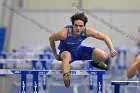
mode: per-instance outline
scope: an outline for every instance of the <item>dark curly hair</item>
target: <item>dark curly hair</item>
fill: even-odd
[[[70,18],[73,25],[75,20],[80,20],[84,22],[84,27],[88,21],[88,18],[83,14],[85,13],[75,13],[75,15],[74,15]]]

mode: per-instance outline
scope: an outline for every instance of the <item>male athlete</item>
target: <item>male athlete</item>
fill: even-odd
[[[108,70],[109,68],[109,56],[107,53],[100,49],[92,47],[83,46],[81,45],[82,41],[86,39],[88,37],[93,37],[100,40],[104,41],[108,47],[108,48],[110,51],[111,57],[113,57],[116,55],[116,51],[114,49],[111,41],[108,36],[105,35],[97,31],[92,28],[88,27],[86,27],[86,22],[87,24],[88,18],[83,14],[85,13],[77,13],[70,18],[72,23],[72,25],[68,25],[56,33],[49,37],[50,45],[52,49],[54,55],[57,60],[62,60],[62,69],[64,81],[65,86],[68,87],[70,86],[70,72],[69,74],[70,68],[70,63],[76,60],[93,60],[93,61],[89,63],[93,66],[103,70]],[[55,45],[55,41],[60,41],[60,43],[58,49],[60,50],[59,54],[57,54]]]
[[[139,71],[140,69],[140,51],[138,51],[135,58],[134,63],[128,68],[127,73],[127,78],[131,79],[136,73],[138,69]],[[137,44],[138,48],[140,48],[140,27],[139,30],[137,40]],[[140,49],[138,49],[138,50],[139,50]]]

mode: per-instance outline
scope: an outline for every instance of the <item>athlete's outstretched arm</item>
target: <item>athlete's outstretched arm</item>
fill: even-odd
[[[140,67],[140,55],[138,55],[135,60],[135,63],[134,63],[128,68],[127,73],[127,77],[130,79],[134,76],[136,72]]]
[[[91,28],[87,28],[87,32],[86,33],[87,37],[90,37],[91,36],[97,39],[102,40],[105,42],[109,49],[112,57],[116,56],[116,52],[114,48],[113,49],[113,45],[112,42],[108,36],[97,31]]]
[[[67,28],[63,28],[63,29],[59,31],[56,33],[55,33],[51,36],[49,38],[50,45],[52,49],[54,55],[56,59],[56,60],[60,60],[59,55],[58,55],[56,50],[55,41],[64,40],[66,38],[67,34]]]

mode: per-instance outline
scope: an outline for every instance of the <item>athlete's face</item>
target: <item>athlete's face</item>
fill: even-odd
[[[73,26],[73,30],[74,34],[79,35],[82,31],[84,28],[84,22],[80,20],[75,20]]]

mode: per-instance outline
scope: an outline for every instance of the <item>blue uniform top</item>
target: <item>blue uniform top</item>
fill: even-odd
[[[72,25],[68,25],[66,26],[68,29],[67,38],[64,40],[60,40],[60,43],[58,49],[62,51],[67,50],[65,51],[70,51],[74,49],[76,49],[81,45],[82,41],[86,39],[87,38],[86,35],[86,27],[84,27],[83,31],[81,33],[77,38],[73,38],[72,33]]]

